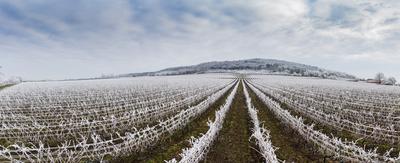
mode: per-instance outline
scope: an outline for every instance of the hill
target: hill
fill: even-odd
[[[152,76],[175,75],[191,74],[210,73],[217,72],[221,73],[230,72],[241,72],[263,74],[272,74],[289,75],[300,76],[315,77],[336,79],[340,78],[353,79],[356,77],[346,73],[328,70],[314,66],[307,65],[298,63],[272,59],[264,59],[256,58],[254,59],[241,60],[229,61],[218,61],[202,63],[197,65],[177,67],[167,68],[156,72],[134,73],[121,75],[122,77],[133,76],[145,76],[147,75]]]

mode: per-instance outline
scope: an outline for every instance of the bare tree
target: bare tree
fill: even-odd
[[[384,82],[385,76],[382,72],[380,72],[376,74],[375,79],[376,80],[380,83],[378,84],[382,84]]]
[[[390,77],[387,79],[387,83],[391,85],[395,85],[397,81],[394,77]]]

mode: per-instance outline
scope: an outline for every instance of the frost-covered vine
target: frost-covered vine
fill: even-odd
[[[243,81],[243,88],[244,94],[246,98],[246,103],[248,110],[250,116],[253,124],[253,132],[251,137],[255,139],[258,146],[260,150],[259,152],[260,152],[267,163],[278,163],[279,161],[275,153],[276,149],[272,144],[270,139],[270,135],[268,130],[262,127],[260,127],[260,122],[257,115],[257,111],[255,107],[253,106],[247,89]]]

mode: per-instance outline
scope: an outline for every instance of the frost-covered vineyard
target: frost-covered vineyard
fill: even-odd
[[[346,130],[352,133],[378,140],[386,141],[390,143],[395,143],[400,142],[400,87],[374,85],[366,83],[355,83],[343,81],[314,79],[306,78],[283,77],[275,76],[268,76],[254,82],[270,95],[289,105],[296,110],[303,113],[320,122],[328,125],[332,125],[336,128]]]
[[[277,162],[342,161],[365,162],[399,162],[400,136],[400,88],[396,87],[325,79],[264,75],[201,74],[194,75],[143,77],[99,80],[24,83],[10,87],[0,91],[0,162],[68,162],[91,161],[120,162],[185,162],[189,163],[202,161],[211,162],[225,161],[236,162]]]
[[[365,83],[357,83],[344,81],[280,76],[253,76],[252,86],[258,87],[259,91],[253,87],[258,96],[266,100],[267,105],[272,109],[276,109],[273,113],[297,130],[309,141],[317,145],[319,149],[325,152],[329,152],[338,157],[341,157],[347,160],[369,162],[385,161],[396,162],[400,161],[399,153],[400,133],[399,123],[400,117],[400,107],[399,103],[400,91],[399,87],[374,85]],[[314,124],[306,125],[302,116],[309,118],[312,122],[336,129],[336,131],[345,131],[355,135],[359,138],[367,139],[381,143],[392,144],[391,148],[382,154],[377,153],[378,146],[368,149],[362,146],[357,145],[357,141],[350,141],[342,139],[331,133],[326,133],[320,132],[314,129]],[[301,117],[295,117],[285,110],[280,107],[281,103],[296,113]]]

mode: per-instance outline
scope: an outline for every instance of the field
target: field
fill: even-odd
[[[351,162],[400,162],[400,87],[387,86],[345,81],[300,77],[262,75],[223,74],[203,74],[199,75],[163,76],[94,80],[23,83],[2,89],[0,93],[0,162],[181,162],[185,163],[202,162]]]
[[[13,86],[9,84],[0,84],[0,90],[5,88],[8,87]]]

